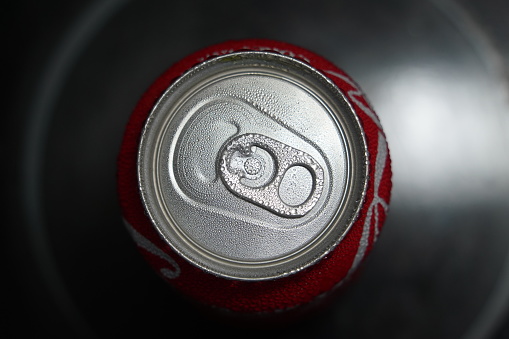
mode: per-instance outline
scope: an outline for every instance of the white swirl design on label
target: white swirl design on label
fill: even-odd
[[[386,166],[387,156],[387,145],[384,137],[380,131],[378,134],[378,146],[375,167],[374,190],[374,196],[369,206],[364,224],[361,238],[359,242],[359,247],[355,256],[350,272],[354,270],[359,264],[365,255],[369,242],[371,221],[374,212],[374,232],[375,242],[380,230],[379,213],[378,207],[380,204],[387,213],[388,207],[387,202],[378,195],[380,184],[384,170]]]
[[[347,91],[348,98],[364,112],[373,122],[379,128],[378,137],[377,156],[376,156],[374,180],[374,195],[367,212],[358,249],[351,267],[348,273],[350,275],[357,267],[365,256],[369,241],[371,226],[371,222],[374,213],[374,240],[375,242],[380,231],[379,211],[378,206],[382,207],[387,214],[388,208],[388,203],[379,196],[379,189],[383,174],[387,164],[388,156],[388,148],[386,140],[382,132],[381,124],[377,116],[370,107],[364,104],[359,98],[366,100],[362,92],[351,79],[334,71],[326,70],[325,73],[334,76],[349,85],[354,89]]]
[[[326,73],[331,75],[343,81],[352,87],[354,89],[347,92],[348,98],[360,108],[366,115],[370,117],[372,121],[376,124],[379,129],[382,130],[381,124],[379,119],[370,107],[365,105],[359,99],[359,97],[366,100],[362,92],[352,80],[347,77],[340,74],[336,72],[327,70]]]
[[[145,250],[150,253],[164,260],[170,265],[172,269],[166,268],[161,268],[160,271],[161,274],[168,279],[174,279],[180,276],[181,271],[179,266],[176,261],[150,241],[134,229],[128,222],[124,220],[124,222],[137,245]]]

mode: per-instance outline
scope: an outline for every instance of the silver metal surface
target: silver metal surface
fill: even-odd
[[[323,190],[324,180],[324,173],[322,168],[316,160],[308,154],[275,140],[259,134],[244,134],[229,142],[222,154],[219,166],[221,178],[228,189],[239,196],[272,212],[285,217],[301,217],[308,213],[317,203]],[[263,161],[256,153],[257,146],[268,154],[267,161]],[[261,184],[258,179],[262,179]]]
[[[139,183],[146,209],[159,232],[175,250],[197,266],[218,275],[240,279],[267,279],[291,274],[312,264],[331,250],[347,232],[357,214],[365,192],[367,173],[367,152],[362,130],[353,111],[337,87],[323,75],[308,65],[291,58],[269,52],[239,52],[204,62],[181,77],[166,91],[153,110],[145,126],[139,151]]]

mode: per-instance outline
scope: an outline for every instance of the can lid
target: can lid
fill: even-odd
[[[218,57],[200,63],[171,84],[153,108],[143,130],[138,157],[138,174],[141,197],[151,221],[170,246],[190,262],[213,274],[229,278],[247,280],[263,280],[289,275],[311,265],[324,256],[341,241],[357,217],[366,192],[368,164],[367,149],[363,131],[354,111],[339,89],[322,73],[305,63],[276,53],[244,51]]]

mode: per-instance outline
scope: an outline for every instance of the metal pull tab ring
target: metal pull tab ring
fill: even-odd
[[[263,135],[257,134],[245,134],[237,137],[226,144],[221,155],[219,168],[222,179],[228,189],[239,197],[262,207],[276,214],[286,217],[300,217],[306,215],[315,205],[323,192],[324,178],[323,169],[313,157],[305,152]],[[280,194],[280,186],[290,168],[300,166],[310,173],[310,191],[304,202],[296,205],[283,201]],[[261,149],[261,156],[255,152],[257,147]]]

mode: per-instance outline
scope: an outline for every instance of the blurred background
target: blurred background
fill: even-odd
[[[6,337],[45,336],[60,338],[169,337],[173,334],[242,337],[448,338],[509,338],[509,25],[509,2],[501,0],[468,0],[250,1],[142,1],[136,0],[72,1],[19,1],[4,8],[4,86],[3,171],[7,221],[2,228],[3,252],[4,312],[2,330]],[[268,328],[217,320],[199,312],[155,275],[137,252],[122,223],[116,196],[116,161],[123,130],[136,101],[155,78],[176,61],[206,45],[241,38],[266,38],[289,42],[319,53],[349,73],[362,87],[378,113],[387,135],[393,162],[393,199],[385,229],[355,282],[328,307],[294,323]]]

